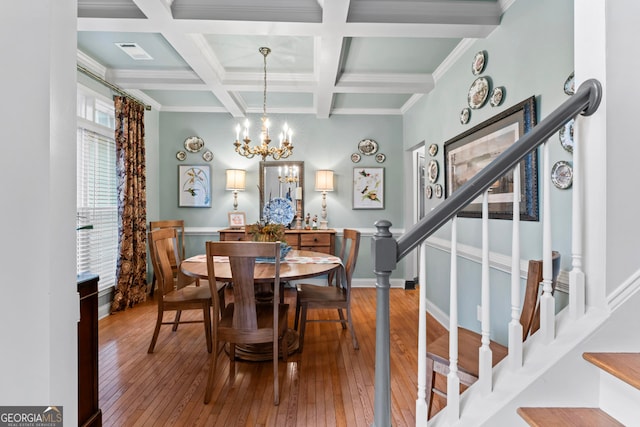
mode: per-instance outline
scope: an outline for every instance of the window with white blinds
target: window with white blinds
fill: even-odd
[[[116,162],[115,138],[106,135],[113,134],[113,122],[104,118],[104,109],[109,106],[102,101],[99,109],[95,98],[83,96],[83,102],[79,102],[77,140],[77,224],[80,229],[77,232],[77,273],[88,272],[99,275],[99,289],[115,286],[118,228]],[[112,129],[97,127],[95,122],[102,124],[111,125]],[[89,118],[84,114],[90,110]],[[113,107],[111,106],[111,116],[113,116]],[[85,107],[80,109],[81,104]]]

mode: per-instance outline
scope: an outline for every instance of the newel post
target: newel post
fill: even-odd
[[[396,268],[397,260],[397,244],[390,231],[391,223],[387,220],[381,220],[375,223],[377,231],[372,239],[371,246],[372,260],[376,277],[376,338],[374,415],[374,427],[391,426],[391,399],[390,376],[390,337],[389,304],[390,274]]]

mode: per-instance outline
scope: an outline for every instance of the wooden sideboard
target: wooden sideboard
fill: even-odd
[[[332,229],[326,230],[307,230],[289,229],[285,231],[286,243],[294,249],[301,250],[307,250],[325,253],[335,255],[335,239],[336,231]],[[219,231],[220,235],[220,241],[240,241],[245,240],[245,233],[244,229],[224,229]]]
[[[80,298],[80,319],[78,326],[78,425],[83,427],[87,426],[96,427],[102,425],[102,414],[99,407],[98,394],[98,301],[98,283],[99,279],[98,275],[84,273],[77,276],[77,288]]]

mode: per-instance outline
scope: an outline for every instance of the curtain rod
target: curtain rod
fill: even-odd
[[[151,106],[146,104],[142,101],[124,91],[124,90],[113,84],[104,79],[81,65],[77,64],[77,70],[81,72],[96,81],[106,86],[114,91],[119,94],[135,101],[139,103],[145,107],[145,110],[151,110]]]

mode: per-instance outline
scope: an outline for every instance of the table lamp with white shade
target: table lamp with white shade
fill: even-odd
[[[226,190],[232,190],[234,197],[234,211],[237,211],[238,203],[237,196],[239,191],[245,191],[245,182],[246,172],[245,170],[231,169],[226,169]]]
[[[329,191],[334,191],[334,178],[333,180],[334,172],[331,170],[317,170],[315,177],[315,191],[322,191],[322,208],[320,225],[319,229],[328,229],[327,213],[326,206],[326,193]]]

